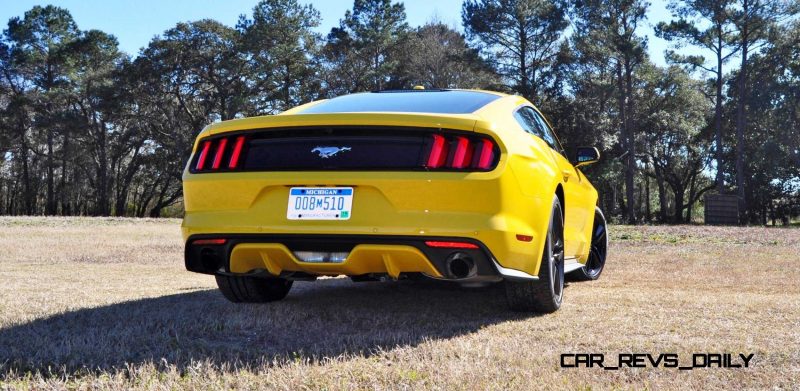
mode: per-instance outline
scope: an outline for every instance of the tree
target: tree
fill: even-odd
[[[402,3],[393,3],[389,0],[355,0],[352,11],[347,11],[339,26],[332,29],[328,36],[323,53],[328,66],[326,83],[329,95],[368,90],[380,90],[389,87],[396,87],[400,55],[396,53],[408,30],[405,9]]]
[[[439,22],[425,24],[409,34],[404,44],[404,53],[413,53],[402,65],[402,78],[407,81],[406,86],[421,85],[430,88],[478,88],[489,89],[499,84],[498,78],[489,65],[478,55],[477,51],[468,46],[462,34]]]
[[[31,98],[30,102],[35,113],[33,128],[43,134],[45,141],[46,172],[45,176],[46,190],[45,213],[51,215],[57,213],[55,186],[56,168],[56,158],[58,138],[64,130],[59,117],[64,113],[59,110],[64,107],[65,92],[72,69],[71,46],[80,34],[76,24],[67,10],[53,6],[35,6],[21,18],[16,17],[11,19],[5,32],[5,38],[10,44],[10,67],[14,68]],[[30,152],[38,153],[24,142],[22,154],[26,156]],[[26,135],[22,134],[23,143]]]
[[[705,65],[707,61],[704,56],[682,55],[674,51],[667,51],[668,59],[676,63],[686,64],[694,69],[702,69],[714,75],[715,92],[714,97],[715,108],[714,115],[716,177],[715,180],[717,193],[724,193],[724,174],[723,169],[724,149],[723,145],[722,122],[723,89],[724,79],[723,66],[738,50],[735,40],[735,29],[732,23],[733,10],[731,7],[734,0],[673,0],[669,7],[677,19],[668,23],[660,22],[656,28],[656,34],[660,37],[675,42],[678,47],[687,44],[702,48],[711,51],[714,56],[714,65],[709,67]]]
[[[737,44],[740,49],[741,64],[738,73],[737,84],[738,94],[736,109],[736,151],[735,164],[737,193],[741,212],[742,222],[746,222],[747,200],[745,186],[747,171],[744,160],[745,140],[745,134],[747,123],[746,103],[748,92],[748,59],[751,52],[756,50],[770,42],[769,34],[773,32],[777,24],[783,19],[797,13],[800,7],[796,4],[793,6],[785,0],[739,0],[732,19],[737,31]]]
[[[257,113],[266,113],[273,114],[317,98],[320,87],[320,83],[316,70],[319,66],[318,56],[320,36],[312,30],[319,25],[320,17],[319,12],[310,5],[300,5],[297,0],[262,0],[253,9],[252,20],[241,16],[238,28],[242,33],[243,47],[249,58],[252,75],[248,75],[256,85],[252,97],[256,102],[253,110]]]
[[[111,214],[112,166],[110,149],[116,147],[116,138],[120,133],[112,120],[119,110],[118,101],[115,97],[114,74],[122,61],[126,60],[126,56],[119,51],[116,38],[97,30],[91,30],[83,33],[71,46],[71,51],[74,55],[75,73],[71,78],[72,91],[70,103],[73,113],[73,122],[74,129],[64,140],[60,193],[65,197],[61,208],[69,206],[69,196],[66,165],[70,158],[68,146],[73,138],[83,144],[83,150],[88,153],[89,165],[95,170],[89,177],[95,191],[94,214],[107,215]]]
[[[641,90],[642,117],[641,126],[649,130],[644,135],[644,153],[652,171],[645,174],[656,178],[658,190],[660,209],[659,217],[662,222],[690,222],[692,206],[707,191],[713,188],[713,184],[706,184],[703,175],[709,167],[709,144],[706,130],[706,115],[709,111],[698,81],[692,80],[690,76],[680,68],[674,66],[662,69],[651,65],[646,68],[646,83]],[[669,204],[671,199],[673,205],[671,216]],[[671,192],[671,196],[667,194],[667,186]]]
[[[246,59],[242,49],[242,37],[240,31],[224,25],[216,21],[207,19],[188,23],[179,23],[173,28],[166,31],[162,37],[154,39],[142,54],[143,58],[151,60],[157,74],[172,77],[173,93],[177,96],[191,96],[202,103],[197,111],[190,112],[191,116],[198,119],[210,116],[223,120],[232,119],[249,110],[249,97],[254,93],[252,85],[248,81],[250,74],[250,62]],[[187,105],[186,110],[191,110]]]
[[[20,73],[21,69],[16,67],[12,56],[11,47],[0,41],[0,72],[2,92],[0,96],[0,124],[3,130],[0,139],[4,156],[10,156],[11,160],[8,169],[17,174],[13,179],[13,184],[9,184],[7,188],[7,207],[8,213],[13,213],[17,210],[21,210],[27,214],[34,214],[36,206],[34,199],[34,181],[29,168],[30,154],[30,149],[27,142],[31,113],[32,104],[25,90],[27,83]],[[17,193],[21,196],[21,201],[16,197]]]
[[[480,42],[484,51],[488,54],[500,74],[509,81],[513,90],[537,104],[546,99],[539,93],[554,81],[553,69],[563,40],[563,33],[569,24],[566,18],[567,6],[564,1],[520,0],[466,0],[462,7],[462,19],[467,36],[474,41]]]
[[[586,0],[576,3],[574,10],[576,43],[582,54],[592,61],[612,67],[616,88],[618,122],[621,128],[621,139],[625,161],[625,189],[626,197],[625,212],[626,220],[633,225],[637,222],[635,198],[635,178],[637,169],[636,156],[636,134],[635,113],[636,109],[635,86],[635,72],[645,61],[646,40],[636,34],[637,27],[645,21],[646,3],[640,0]]]
[[[740,98],[725,107],[732,114],[739,110],[740,99],[749,112],[758,113],[758,120],[747,123],[741,142],[742,155],[747,157],[746,172],[742,187],[747,204],[746,214],[747,222],[755,224],[766,224],[770,216],[786,223],[800,204],[800,123],[800,25],[796,21],[788,26],[775,26],[776,31],[755,55],[748,58],[747,72],[748,85],[746,94],[740,91],[742,69],[735,73],[729,84],[730,93]]]

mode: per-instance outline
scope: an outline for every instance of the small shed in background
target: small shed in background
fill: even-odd
[[[713,194],[705,195],[705,207],[704,220],[705,224],[714,225],[739,225],[739,204],[737,195]]]

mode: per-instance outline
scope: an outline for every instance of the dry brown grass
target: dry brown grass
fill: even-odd
[[[507,312],[502,291],[496,288],[469,290],[426,283],[352,283],[345,279],[328,279],[312,283],[298,283],[285,301],[267,305],[233,305],[215,291],[212,278],[183,271],[179,220],[0,218],[0,388],[153,389],[233,388],[320,389],[497,389],[592,388],[653,389],[770,388],[797,389],[800,376],[800,229],[673,227],[613,227],[610,264],[599,282],[569,284],[564,305],[558,313],[541,317]],[[755,352],[750,369],[704,369],[687,372],[661,368],[611,370],[559,368],[559,354],[578,351],[615,354],[675,352],[686,358],[693,352]]]

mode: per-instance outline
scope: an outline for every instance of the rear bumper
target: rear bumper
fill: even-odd
[[[549,218],[549,211],[553,191],[547,181],[521,183],[502,161],[496,171],[483,173],[367,172],[290,172],[209,174],[184,176],[184,187],[186,212],[182,227],[185,241],[197,235],[297,235],[305,237],[320,235],[337,235],[341,237],[404,237],[417,239],[427,237],[467,238],[481,243],[499,266],[537,276]],[[352,215],[349,220],[327,221],[288,220],[286,214],[289,189],[293,186],[348,186],[354,188]],[[533,237],[531,241],[519,241],[517,235]],[[531,170],[545,165],[531,165]]]
[[[324,275],[342,275],[355,276],[386,275],[396,279],[407,273],[421,273],[434,278],[465,282],[496,281],[504,279],[529,280],[538,278],[518,270],[504,268],[498,264],[490,250],[480,241],[466,238],[409,236],[363,235],[279,235],[206,234],[191,236],[185,245],[185,264],[188,271],[209,274],[264,274],[289,278],[300,278]],[[295,251],[325,251],[350,253],[343,262],[303,262],[295,255]],[[473,244],[478,248],[436,248],[426,245],[425,241],[454,241]],[[224,244],[195,244],[199,239],[224,239]]]

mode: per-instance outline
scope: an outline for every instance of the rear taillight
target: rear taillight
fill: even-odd
[[[476,149],[476,155],[478,158],[476,166],[480,169],[485,170],[489,170],[494,163],[494,156],[495,156],[493,143],[488,140],[484,139],[479,141]]]
[[[198,158],[196,166],[196,170],[203,170],[205,166],[205,161],[206,161],[209,149],[210,149],[211,143],[210,141],[205,141],[203,144],[201,152]]]
[[[454,142],[455,146],[451,166],[452,168],[461,169],[465,168],[469,166],[471,162],[471,156],[472,146],[469,140],[465,137],[457,136]]]
[[[430,147],[425,166],[428,169],[445,169],[466,170],[487,171],[492,169],[496,162],[496,145],[490,139],[484,138],[470,137],[459,135],[433,134],[430,143]]]
[[[242,148],[244,144],[245,138],[244,136],[237,136],[236,141],[233,152],[230,159],[228,167],[232,169],[237,167],[239,159],[241,154]]]
[[[431,149],[427,163],[427,168],[437,168],[441,167],[445,164],[447,157],[448,148],[446,139],[440,135],[434,134]]]
[[[226,148],[228,139],[224,138],[219,140],[216,153],[214,159],[212,166],[212,169],[217,170],[220,166],[220,164]]]
[[[202,141],[194,168],[195,171],[211,172],[222,169],[235,169],[239,167],[239,163],[246,140],[246,136],[236,136],[232,137],[226,137],[210,140]],[[209,156],[213,153],[213,159]],[[228,145],[232,143],[232,148]],[[227,161],[227,164],[222,163]]]

